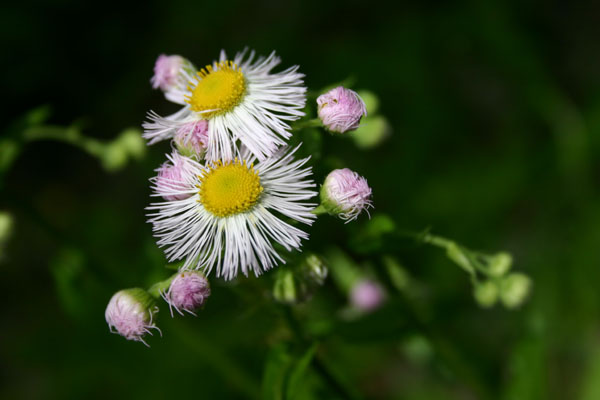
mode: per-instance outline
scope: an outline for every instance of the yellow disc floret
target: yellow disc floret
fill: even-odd
[[[214,69],[212,65],[208,65],[198,72],[199,79],[195,84],[191,82],[188,88],[192,95],[185,97],[186,102],[190,104],[192,110],[200,113],[205,118],[209,118],[215,115],[226,113],[235,107],[242,99],[246,91],[245,79],[241,70],[236,64],[231,61],[222,61],[216,65]]]
[[[232,162],[216,162],[210,169],[200,176],[200,183],[197,187],[199,188],[200,201],[206,210],[218,217],[225,217],[247,211],[254,206],[263,190],[258,174],[254,169],[252,164],[248,165],[245,161],[241,162],[237,158]]]

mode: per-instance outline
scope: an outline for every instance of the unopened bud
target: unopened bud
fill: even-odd
[[[147,345],[143,338],[147,334],[151,334],[150,329],[153,328],[160,331],[154,323],[153,318],[158,311],[153,298],[144,290],[139,288],[132,288],[119,291],[113,295],[105,311],[105,319],[112,333],[117,333],[129,340],[139,341]]]
[[[168,56],[162,53],[156,60],[154,68],[154,74],[151,80],[152,85],[154,89],[160,88],[162,90],[166,92],[176,85],[178,76],[181,68],[186,61],[183,57],[176,55],[172,55]]]
[[[333,89],[317,98],[318,110],[318,114],[324,125],[329,131],[339,133],[344,133],[358,128],[362,117],[367,115],[365,103],[357,93],[349,89],[340,86]]]
[[[173,307],[178,312],[183,315],[182,310],[186,311],[194,315],[194,311],[202,307],[209,296],[211,292],[209,283],[204,274],[198,271],[184,271],[176,274],[171,282],[168,290],[163,294],[163,298],[167,301],[171,309],[171,315]]]
[[[156,170],[158,173],[156,177],[150,180],[154,183],[153,187],[156,193],[168,201],[173,201],[186,199],[193,195],[195,191],[194,184],[189,182],[194,182],[195,176],[194,172],[191,166],[192,160],[175,152],[169,156],[169,162],[164,163],[161,167]]]
[[[489,259],[488,270],[490,275],[496,277],[500,277],[507,273],[510,269],[512,264],[512,256],[508,253],[504,252],[500,252],[491,257],[490,261]]]
[[[329,173],[324,182],[320,192],[321,204],[330,215],[338,216],[348,222],[357,218],[360,213],[368,208],[373,207],[371,198],[372,194],[372,190],[369,186],[365,178],[347,168],[333,170]]]
[[[202,158],[205,154],[208,143],[208,120],[200,120],[198,121],[190,122],[183,125],[178,129],[174,137],[174,142],[176,145],[179,152],[183,155],[189,157],[196,156],[194,157]]]
[[[273,289],[273,295],[276,300],[281,303],[289,304],[293,304],[297,302],[297,293],[295,285],[293,273],[290,269],[286,268],[279,268],[276,279]]]
[[[121,133],[117,140],[120,144],[132,158],[136,159],[140,159],[145,153],[147,148],[144,140],[141,135],[141,132],[137,129],[127,129]]]
[[[303,264],[304,268],[304,272],[310,283],[314,283],[318,285],[322,285],[327,277],[328,273],[328,269],[323,259],[315,254],[309,254],[305,259]]]
[[[531,279],[526,275],[519,273],[512,273],[504,278],[501,282],[500,287],[500,298],[503,304],[508,308],[515,308],[523,304],[529,293],[531,288]]]
[[[363,120],[360,127],[354,131],[350,133],[351,138],[352,138],[357,146],[362,149],[371,149],[381,144],[385,139],[389,137],[392,131],[391,125],[385,117],[380,115],[378,116],[368,117]]]
[[[181,92],[186,90],[189,80],[196,72],[195,68],[190,61],[178,55],[168,55],[160,54],[156,61],[154,68],[154,74],[151,80],[152,85],[154,89],[160,88],[164,93],[166,98],[177,103],[181,102],[179,99]]]
[[[476,284],[474,291],[474,296],[477,302],[483,307],[487,308],[493,306],[497,302],[498,298],[498,289],[496,284],[492,281],[486,281],[481,283]]]
[[[13,219],[11,215],[7,212],[0,212],[0,243],[6,241],[9,237],[11,233],[13,224]]]

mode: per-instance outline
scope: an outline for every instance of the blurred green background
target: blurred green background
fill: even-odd
[[[138,4],[32,0],[0,5],[3,98],[0,152],[16,146],[14,162],[0,174],[0,208],[14,218],[13,231],[1,251],[0,397],[7,399],[156,398],[263,398],[332,399],[348,397],[380,399],[600,399],[600,204],[599,200],[600,102],[600,5],[596,2],[467,1],[398,3],[393,9],[373,2],[271,1],[247,2],[150,1]],[[200,66],[215,59],[222,47],[231,54],[247,46],[264,55],[275,49],[283,58],[283,67],[299,64],[311,91],[353,77],[353,89],[368,89],[380,97],[379,113],[387,117],[393,132],[385,144],[365,152],[349,141],[323,134],[323,159],[314,165],[318,182],[332,166],[343,164],[366,176],[374,192],[375,211],[390,215],[399,227],[416,230],[427,228],[475,249],[512,252],[516,269],[529,274],[534,282],[531,298],[520,310],[482,309],[474,302],[468,277],[438,250],[408,240],[388,239],[370,255],[356,251],[347,243],[366,228],[367,216],[347,225],[326,216],[313,225],[307,249],[323,253],[335,244],[359,264],[377,265],[381,254],[394,254],[411,276],[412,301],[391,293],[384,308],[351,320],[341,315],[348,300],[330,280],[307,302],[291,309],[274,305],[269,290],[274,271],[261,278],[226,283],[213,279],[213,294],[199,317],[170,318],[163,305],[159,323],[165,337],[149,339],[151,349],[108,333],[103,311],[113,292],[125,287],[146,286],[166,275],[164,255],[156,246],[143,211],[150,201],[148,181],[169,150],[168,143],[157,144],[113,172],[92,155],[61,141],[24,139],[24,132],[37,123],[78,127],[86,136],[102,142],[114,141],[126,128],[139,127],[149,108],[165,114],[178,109],[150,87],[153,63],[159,53],[182,54]],[[288,318],[291,311],[309,338],[296,336]],[[312,357],[313,351],[329,369],[330,377]]]

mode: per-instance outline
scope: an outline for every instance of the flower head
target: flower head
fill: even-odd
[[[183,125],[204,120],[208,121],[208,141],[206,145],[206,159],[213,161],[230,161],[239,155],[237,141],[247,148],[249,152],[261,161],[272,155],[291,136],[288,123],[303,116],[306,89],[303,85],[303,75],[297,72],[298,65],[277,73],[270,72],[281,62],[274,52],[267,57],[256,58],[253,51],[246,57],[246,51],[239,53],[230,61],[223,50],[219,59],[191,76],[185,89],[174,91],[168,99],[184,106],[179,112],[164,118],[152,112],[148,114],[150,121],[144,124],[144,137],[152,144],[161,140],[173,138]]]
[[[349,89],[340,86],[333,89],[317,98],[318,110],[318,114],[324,125],[329,131],[339,133],[344,133],[358,128],[362,117],[367,115],[366,107],[364,102],[357,93]]]
[[[181,191],[187,187],[185,186],[190,174],[194,175],[194,169],[190,163],[190,159],[175,152],[169,156],[169,162],[164,163],[161,167],[156,170],[158,173],[156,177],[151,179],[153,183],[156,194],[162,197],[166,200],[171,201],[182,200],[191,196]]]
[[[355,219],[364,210],[373,207],[371,199],[372,191],[365,178],[347,168],[334,170],[327,176],[321,189],[321,198],[322,206],[326,209],[329,214],[339,217],[347,221]]]
[[[147,334],[151,334],[150,329],[153,328],[160,331],[153,321],[153,317],[158,311],[151,296],[145,290],[138,288],[133,288],[120,291],[113,295],[105,311],[105,318],[111,332],[119,334],[129,340],[139,341],[147,345],[143,338]]]
[[[371,280],[364,279],[357,282],[351,289],[350,298],[352,305],[363,311],[372,311],[378,308],[383,303],[385,296],[383,289],[379,284]]]
[[[169,201],[151,204],[149,217],[160,247],[166,247],[165,253],[170,261],[186,258],[182,269],[203,269],[208,274],[215,267],[217,276],[233,279],[240,270],[246,276],[250,270],[257,276],[283,260],[272,245],[274,241],[288,251],[300,248],[301,240],[308,238],[306,233],[281,219],[282,216],[310,225],[315,217],[311,212],[315,205],[304,202],[317,194],[312,189],[315,185],[309,178],[312,169],[304,166],[309,159],[293,160],[294,150],[287,152],[282,149],[275,156],[263,161],[258,161],[245,149],[241,149],[241,158],[201,163],[188,159],[194,173],[185,175],[185,184],[168,193],[172,196],[186,196],[184,200]]]
[[[210,286],[207,279],[201,272],[195,271],[183,271],[176,274],[172,280],[168,290],[163,296],[169,305],[174,308],[182,315],[181,309],[194,315],[194,311],[202,306],[210,294]]]

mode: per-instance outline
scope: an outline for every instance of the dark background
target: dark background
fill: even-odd
[[[389,8],[375,2],[208,2],[178,1],[129,4],[122,2],[22,1],[0,6],[2,62],[2,135],[18,135],[18,118],[38,106],[50,106],[49,124],[65,126],[77,121],[86,136],[109,142],[127,127],[139,127],[148,108],[164,114],[177,109],[149,86],[154,59],[161,53],[185,55],[198,66],[213,61],[222,47],[231,54],[248,46],[265,55],[275,48],[286,66],[299,64],[312,91],[353,76],[356,88],[376,92],[394,133],[385,144],[365,153],[349,141],[324,135],[323,149],[369,179],[377,211],[391,215],[400,227],[418,230],[426,227],[478,250],[509,250],[515,258],[515,268],[530,275],[534,283],[531,300],[518,311],[480,309],[474,302],[467,277],[439,251],[406,241],[390,246],[426,294],[418,302],[428,313],[426,329],[409,322],[402,302],[394,298],[381,310],[352,322],[344,321],[321,341],[319,351],[340,377],[368,399],[600,399],[600,245],[599,161],[600,139],[600,7],[593,2],[533,2],[525,1],[417,2]],[[148,285],[165,275],[163,255],[155,245],[143,212],[150,194],[148,181],[170,147],[165,143],[150,148],[143,159],[115,172],[107,172],[95,158],[71,145],[48,140],[29,143],[2,178],[0,209],[11,212],[16,222],[0,266],[0,397],[8,399],[125,398],[259,398],[267,391],[261,383],[269,349],[288,345],[292,354],[302,351],[267,295],[256,296],[246,287],[259,284],[265,292],[269,276],[227,284],[213,279],[213,295],[201,316],[171,319],[163,309],[160,322],[165,338],[150,338],[151,349],[108,333],[103,311],[113,292],[125,287]],[[313,226],[307,248],[318,251],[333,243],[346,248],[349,234],[368,220],[363,215],[353,228],[326,216]],[[329,281],[309,303],[297,307],[304,324],[318,316],[335,321],[346,301]],[[315,367],[309,371],[299,398],[340,398]],[[327,171],[325,164],[314,167],[318,182]]]

